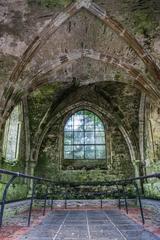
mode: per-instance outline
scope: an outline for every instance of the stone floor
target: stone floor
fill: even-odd
[[[58,210],[50,213],[46,216],[40,224],[32,228],[27,234],[20,238],[20,240],[90,240],[137,240],[160,240],[160,238],[145,230],[142,225],[137,225],[134,221],[130,219],[124,214],[117,210]]]

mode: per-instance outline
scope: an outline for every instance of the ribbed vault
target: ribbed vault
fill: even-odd
[[[106,10],[101,7],[91,0],[78,0],[70,5],[62,12],[55,17],[49,19],[48,23],[35,37],[21,57],[11,74],[9,79],[5,85],[4,89],[1,93],[0,100],[1,105],[0,120],[1,131],[2,133],[5,122],[15,105],[38,89],[45,85],[54,84],[62,84],[58,76],[54,77],[57,72],[72,66],[73,68],[81,62],[85,62],[86,59],[96,63],[111,67],[115,71],[122,71],[127,77],[125,84],[131,85],[142,92],[144,97],[149,96],[153,103],[154,101],[159,104],[160,94],[160,69],[150,55],[129,31],[119,22],[109,15]],[[125,45],[132,50],[138,60],[136,63],[141,63],[140,65],[133,63],[120,54],[118,55],[113,55],[107,48],[105,52],[95,45],[91,48],[87,48],[84,41],[81,42],[81,48],[73,48],[57,50],[58,54],[54,54],[53,49],[58,46],[54,43],[54,39],[59,30],[73,17],[80,12],[81,10],[86,12],[102,23],[111,31],[115,34],[117,38],[124,42]],[[33,140],[33,146],[31,156],[31,160],[36,162],[42,142],[50,126],[61,117],[70,109],[76,108],[74,105],[67,106],[66,110],[61,111],[58,113],[53,111],[60,103],[57,97],[56,102],[53,102],[47,111],[38,128]],[[136,146],[130,136],[132,129],[128,131],[128,127],[127,123],[121,123],[119,120],[122,112],[112,103],[105,117],[112,121],[118,119],[116,123],[126,142],[129,150],[132,161],[134,161],[137,157],[135,152]],[[74,74],[68,82],[64,76],[64,87],[61,91],[60,96],[63,98],[66,92],[72,93],[83,85],[89,85],[94,84],[99,87],[98,84],[101,83],[93,79],[89,79],[86,81],[82,79],[75,79]],[[123,78],[112,78],[116,85],[119,82],[124,83]],[[105,98],[106,93],[103,89],[98,90],[100,95]],[[47,59],[46,51],[52,52]],[[118,113],[114,112],[114,107],[117,109]],[[135,142],[137,142],[136,136],[134,136]],[[141,152],[143,147],[140,144]],[[70,88],[65,88],[66,84]],[[92,28],[94,23],[90,24]],[[88,102],[88,105],[94,106]],[[77,40],[80,36],[75,37]],[[103,78],[100,82],[104,82]],[[102,108],[100,112],[104,112]],[[143,138],[142,133],[140,138]],[[54,118],[51,117],[53,114]],[[68,39],[66,39],[67,44]]]
[[[154,95],[154,97],[159,98],[159,87],[160,71],[158,67],[151,57],[138,42],[133,35],[129,33],[127,29],[123,27],[120,23],[111,17],[106,11],[106,10],[99,6],[91,0],[83,0],[81,1],[77,1],[69,6],[61,13],[55,18],[51,19],[47,26],[38,34],[23,54],[20,60],[14,69],[7,84],[1,97],[1,124],[3,124],[9,115],[11,110],[14,106],[21,98],[24,94],[28,95],[28,79],[23,79],[23,74],[27,66],[32,60],[36,54],[40,51],[50,38],[61,26],[64,23],[71,17],[77,13],[84,8],[103,22],[107,26],[113,30],[122,39],[132,48],[145,65],[149,72],[151,77],[150,79],[143,73],[138,69],[115,57],[111,57],[109,53],[108,54],[104,54],[91,50],[85,50],[74,53],[65,54],[61,56],[50,65],[48,65],[48,71],[44,72],[43,68],[37,71],[36,76],[33,77],[33,87],[32,82],[29,89],[33,89],[41,83],[38,77],[42,78],[43,83],[43,77],[47,75],[51,71],[60,66],[69,62],[76,60],[76,58],[85,57],[90,58],[104,62],[108,64],[111,64],[117,68],[121,68],[134,78],[137,83],[150,95]]]

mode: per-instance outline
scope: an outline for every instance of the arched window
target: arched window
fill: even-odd
[[[19,144],[21,128],[21,116],[22,114],[21,105],[17,105],[13,110],[11,113],[10,117],[7,120],[5,126],[4,136],[3,143],[3,155],[6,161],[13,161],[17,160],[19,151]]]
[[[106,154],[105,133],[104,126],[102,122],[98,116],[91,112],[87,110],[81,110],[72,115],[68,120],[65,125],[64,130],[64,159],[98,159],[104,159],[106,158]]]

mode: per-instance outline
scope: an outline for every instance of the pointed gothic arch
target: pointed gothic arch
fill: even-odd
[[[106,11],[106,10],[101,7],[95,3],[91,0],[77,0],[76,2],[70,5],[62,12],[56,17],[50,20],[48,24],[34,39],[23,54],[19,61],[12,72],[9,80],[1,96],[2,107],[1,105],[2,113],[0,119],[0,126],[2,127],[7,118],[8,113],[10,113],[10,108],[15,106],[14,105],[18,102],[20,97],[24,94],[23,89],[25,88],[25,84],[21,78],[20,78],[27,65],[32,59],[36,53],[59,28],[62,24],[66,22],[69,18],[73,16],[77,13],[83,8],[84,8],[101,20],[104,24],[112,29],[116,33],[134,50],[137,55],[143,62],[147,68],[152,77],[156,80],[160,81],[160,69],[153,60],[151,56],[147,53],[133,35],[116,20],[111,17]],[[157,83],[155,87],[152,81],[149,81],[149,89],[150,87],[155,90],[160,88]],[[143,84],[144,88],[148,87],[148,83],[144,82]]]
[[[28,47],[22,56],[18,64],[17,64],[10,77],[10,81],[14,81],[13,82],[17,81],[23,71],[34,55],[46,42],[58,29],[62,24],[66,22],[69,18],[73,16],[83,8],[87,9],[88,11],[97,17],[115,32],[134,50],[138,56],[144,63],[147,67],[149,71],[156,79],[160,80],[160,70],[149,54],[145,51],[141,45],[131,33],[125,28],[116,20],[112,18],[109,14],[107,14],[106,10],[101,7],[95,3],[91,0],[77,0],[76,2],[70,5],[62,12],[55,18],[50,21],[47,26],[43,29],[39,35],[35,37],[31,44]]]
[[[92,103],[87,101],[81,101],[67,107],[56,114],[53,114],[53,116],[46,124],[43,129],[39,128],[34,137],[33,145],[31,153],[31,159],[30,157],[31,162],[35,164],[35,166],[36,166],[41,145],[42,145],[43,140],[51,126],[58,121],[59,121],[60,118],[63,117],[69,112],[73,110],[75,111],[80,109],[85,106],[87,106],[87,109],[96,112],[97,110],[95,106],[96,105]],[[102,116],[104,115],[106,119],[110,120],[115,123],[122,135],[128,147],[129,152],[132,163],[135,169],[135,175],[138,176],[138,170],[135,162],[136,158],[136,155],[132,141],[130,138],[128,131],[125,126],[124,126],[117,120],[116,122],[116,120],[112,114],[106,111],[104,111],[104,109],[100,107],[98,107],[98,111]]]
[[[141,86],[144,91],[150,95],[150,93],[155,100],[160,98],[160,93],[156,87],[149,80],[145,78],[140,70],[136,68],[132,65],[122,61],[118,58],[112,56],[108,54],[103,54],[100,52],[96,51],[92,49],[77,49],[67,54],[64,54],[58,57],[53,61],[48,64],[48,63],[41,66],[39,72],[32,78],[30,86],[32,90],[30,91],[32,91],[38,87],[38,86],[42,86],[45,82],[45,78],[49,72],[50,74],[58,69],[61,69],[63,66],[73,62],[73,61],[77,61],[82,58],[87,58],[105,63],[122,70],[127,74],[134,79],[136,84]]]

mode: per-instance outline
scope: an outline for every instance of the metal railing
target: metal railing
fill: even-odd
[[[33,201],[37,198],[36,193],[36,187],[40,185],[40,189],[44,184],[46,186],[45,193],[39,198],[44,200],[43,211],[43,215],[45,215],[47,202],[47,198],[51,200],[51,211],[53,208],[53,201],[54,201],[53,197],[56,192],[55,187],[64,187],[63,197],[65,201],[65,208],[67,208],[67,200],[71,198],[69,198],[69,193],[73,190],[79,191],[83,189],[83,197],[100,197],[100,207],[103,208],[103,199],[115,195],[118,199],[118,206],[120,210],[122,206],[121,201],[123,198],[127,215],[128,213],[128,203],[127,199],[128,193],[127,186],[131,185],[135,190],[135,194],[137,199],[139,203],[139,207],[141,215],[142,223],[145,223],[144,213],[142,205],[141,196],[141,192],[139,186],[138,181],[143,181],[147,179],[151,179],[155,178],[160,179],[160,173],[156,173],[151,175],[143,176],[121,180],[117,180],[105,182],[87,182],[83,183],[73,182],[56,182],[49,179],[27,175],[22,173],[16,172],[0,169],[0,174],[10,176],[9,180],[5,185],[0,203],[1,208],[0,209],[0,228],[3,223],[4,212],[5,206],[7,202],[7,194],[10,186],[14,183],[15,179],[28,179],[32,180],[31,197],[25,198],[30,200],[29,210],[28,217],[28,226],[30,226],[33,205]],[[92,192],[91,189],[98,186],[98,190]],[[106,190],[100,191],[99,187],[105,187]]]

